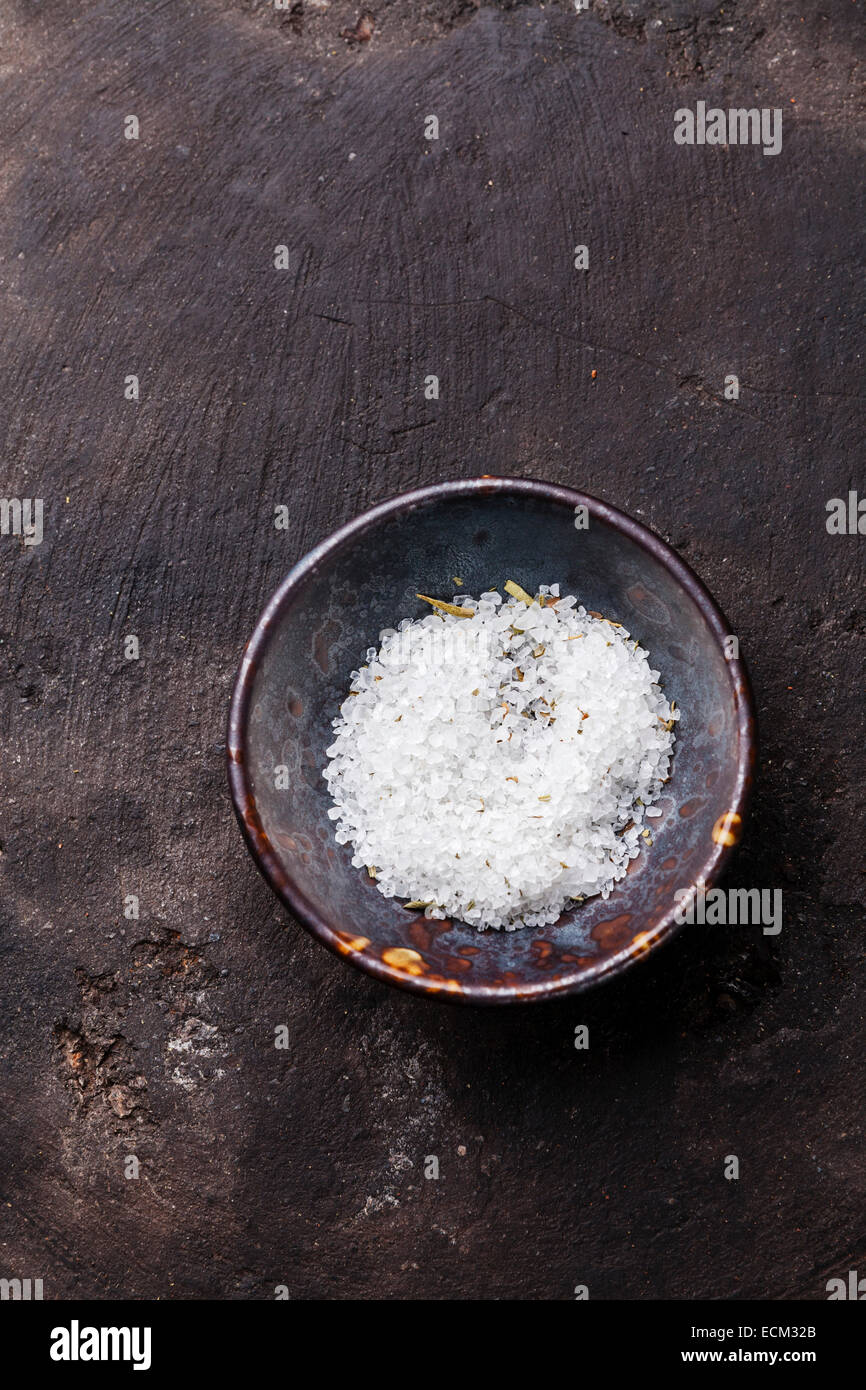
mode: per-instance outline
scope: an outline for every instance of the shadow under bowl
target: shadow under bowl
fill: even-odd
[[[249,849],[263,875],[291,912],[327,947],[375,977],[418,993],[476,1004],[532,1001],[575,993],[626,968],[678,932],[676,892],[702,880],[711,885],[742,831],[755,747],[753,703],[744,663],[726,657],[727,624],[708,592],[685,563],[647,528],[601,501],[566,488],[532,480],[487,477],[428,486],[382,504],[339,530],[297,563],[269,602],[248,644],[235,683],[229,715],[227,751],[231,796]],[[648,650],[665,692],[681,708],[671,777],[658,803],[664,814],[652,823],[653,846],[643,850],[606,901],[593,897],[544,928],[480,932],[461,921],[431,921],[382,896],[364,871],[351,866],[351,847],[336,844],[323,770],[335,718],[351,678],[382,629],[430,612],[415,594],[451,597],[455,574],[473,596],[512,577],[531,593],[547,582],[622,625]],[[587,527],[577,529],[578,507],[586,508]]]

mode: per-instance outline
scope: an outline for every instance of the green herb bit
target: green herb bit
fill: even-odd
[[[511,596],[523,602],[528,605],[532,605],[535,601],[522,587],[512,580],[507,580],[504,586],[506,592]]]
[[[415,596],[428,603],[434,608],[440,611],[456,617],[465,618],[474,616],[474,610],[437,600],[426,595],[419,593]]]

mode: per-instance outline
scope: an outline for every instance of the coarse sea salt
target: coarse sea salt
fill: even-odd
[[[647,653],[621,625],[589,612],[572,596],[560,597],[558,585],[542,586],[535,601],[509,580],[506,597],[493,590],[475,599],[462,592],[424,617],[380,632],[378,649],[370,648],[334,723],[335,734],[324,773],[332,799],[337,842],[352,845],[354,866],[368,868],[383,896],[405,898],[431,918],[455,917],[480,928],[512,929],[553,923],[567,906],[597,894],[606,898],[651,837],[643,823],[669,774],[678,710],[663,694]]]

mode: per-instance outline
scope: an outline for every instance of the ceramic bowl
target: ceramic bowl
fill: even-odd
[[[731,656],[730,628],[709,593],[688,566],[648,528],[602,501],[560,486],[532,480],[484,477],[434,485],[396,497],[344,526],[299,561],[273,595],[248,642],[233,690],[226,750],[232,799],[250,852],[267,881],[296,919],[339,957],[379,979],[413,992],[474,1005],[534,1001],[570,994],[632,967],[678,932],[676,892],[703,880],[712,885],[742,832],[754,754],[754,706],[743,661]],[[429,612],[416,593],[451,597],[456,574],[470,595],[514,579],[529,591],[554,581],[588,608],[620,622],[647,648],[666,693],[681,709],[671,777],[659,802],[663,815],[652,823],[653,846],[640,854],[608,899],[589,899],[546,928],[480,932],[463,922],[430,920],[383,897],[364,870],[352,867],[350,847],[336,844],[323,770],[335,715],[379,630]]]

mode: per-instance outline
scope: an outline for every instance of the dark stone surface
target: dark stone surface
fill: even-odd
[[[283,16],[264,4],[15,4],[4,13],[1,242],[3,495],[45,497],[46,539],[36,548],[2,536],[2,1220],[2,1276],[43,1277],[46,1296],[268,1298],[281,1283],[296,1297],[568,1298],[584,1282],[593,1298],[822,1297],[827,1278],[864,1265],[863,866],[863,537],[827,535],[825,503],[862,481],[862,6],[698,3],[479,8],[456,1],[379,5],[371,41],[341,39],[358,9],[305,1]],[[784,931],[692,929],[633,977],[572,1002],[506,1012],[451,1009],[391,991],[333,959],[283,916],[246,854],[228,805],[222,747],[226,701],[240,650],[264,601],[296,557],[366,505],[421,482],[481,471],[543,476],[597,493],[655,527],[697,568],[733,622],[750,664],[763,726],[762,764],[752,822],[728,882],[785,891]],[[673,111],[699,101],[784,108],[783,152],[674,146]],[[576,243],[590,245],[589,273],[571,268]],[[590,1052],[572,1047],[577,1023],[590,1025]],[[287,534],[271,524],[276,503],[292,510]],[[439,115],[441,140],[422,139],[426,114]],[[426,374],[441,376],[441,400],[424,400]],[[141,400],[124,400],[124,377],[140,375]],[[123,918],[125,894],[140,896],[140,921]],[[439,1156],[440,1181],[423,1179],[424,1155]],[[723,1179],[725,1155],[740,1156],[740,1180]],[[141,139],[123,139],[125,115],[139,115]],[[721,395],[729,372],[742,382],[736,404]],[[273,246],[285,243],[291,269],[273,269]],[[123,659],[128,633],[141,640],[141,660]],[[139,1181],[123,1177],[127,1154],[141,1160]]]

